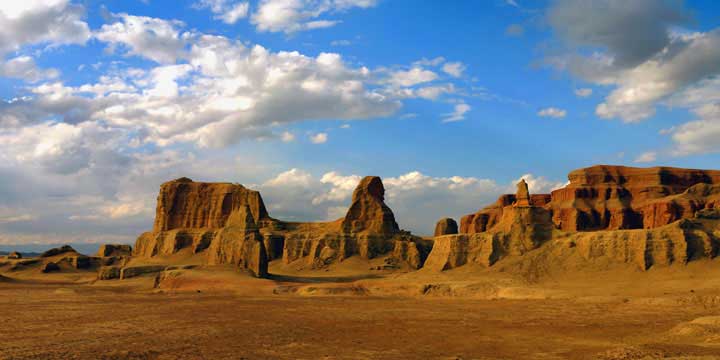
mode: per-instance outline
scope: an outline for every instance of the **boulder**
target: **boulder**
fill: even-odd
[[[451,218],[443,218],[437,222],[435,228],[434,232],[434,236],[439,236],[457,234],[458,232],[458,226],[455,220]]]
[[[97,256],[100,257],[125,256],[130,256],[132,253],[132,248],[130,245],[120,244],[105,244],[100,246]]]

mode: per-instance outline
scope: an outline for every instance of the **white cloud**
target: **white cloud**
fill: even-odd
[[[432,81],[438,78],[437,74],[429,70],[426,70],[420,67],[414,67],[406,71],[402,70],[396,71],[391,74],[389,80],[390,83],[396,86],[402,87],[406,87]]]
[[[566,110],[553,107],[548,107],[550,108],[545,108],[538,111],[537,115],[542,117],[563,118],[567,115],[567,111]]]
[[[322,132],[311,135],[309,138],[312,144],[322,144],[327,142],[328,138],[328,134],[323,132]]]
[[[539,194],[548,194],[555,190],[566,186],[568,182],[553,181],[541,176],[536,176],[530,173],[523,175],[519,178],[513,181],[513,182],[506,191],[508,193],[515,193],[516,189],[516,184],[524,179],[528,185],[528,189],[530,193]]]
[[[639,163],[645,163],[652,162],[656,161],[657,157],[657,153],[655,152],[649,151],[651,152],[647,152],[643,153],[637,157],[634,161],[634,162]]]
[[[442,70],[446,73],[456,78],[461,77],[466,68],[466,67],[463,63],[459,62],[448,62],[443,65]]]
[[[555,31],[572,50],[567,54],[551,57],[548,61],[557,67],[596,84],[614,86],[613,90],[596,108],[595,113],[600,117],[609,119],[618,118],[625,122],[638,122],[653,116],[659,104],[685,103],[677,100],[689,88],[695,88],[720,74],[720,28],[704,32],[691,32],[681,28],[692,21],[691,13],[685,9],[680,1],[665,1],[641,0],[624,3],[615,1],[573,0],[561,0],[553,3],[548,13],[548,18]],[[711,102],[707,101],[692,106],[701,106]]]
[[[21,215],[0,216],[0,224],[6,223],[26,222],[31,221],[35,219],[32,215],[28,214],[19,214]]]
[[[720,104],[708,104],[698,107],[694,111],[698,119],[685,123],[667,131],[671,135],[675,145],[674,153],[681,156],[694,154],[713,153],[720,152]]]
[[[239,20],[247,17],[249,9],[249,2],[245,1],[214,0],[213,0],[199,0],[194,6],[201,9],[206,8],[215,14],[214,18],[222,20],[225,24],[234,24]]]
[[[459,103],[454,106],[454,111],[450,113],[444,115],[442,122],[446,123],[449,122],[453,122],[460,121],[465,119],[465,114],[471,110],[470,106],[464,103]]]
[[[296,138],[294,134],[290,132],[286,131],[284,132],[283,132],[281,136],[281,140],[284,142],[293,142]]]
[[[185,42],[178,29],[184,24],[179,21],[172,21],[142,16],[135,16],[122,13],[112,15],[116,18],[122,20],[111,24],[105,24],[93,35],[98,39],[111,45],[110,51],[114,51],[116,47],[126,48],[126,55],[132,55],[141,56],[162,64],[171,64],[181,57]]]
[[[29,56],[19,56],[9,60],[4,63],[0,63],[0,76],[23,79],[28,82],[37,82],[41,80],[52,79],[59,76],[59,72],[55,69],[42,69],[38,68],[33,58]]]
[[[579,97],[584,98],[588,97],[592,95],[593,91],[591,88],[579,88],[574,91],[575,95]]]
[[[306,0],[261,0],[251,18],[251,23],[255,25],[257,30],[263,32],[282,32],[290,34],[300,31],[331,27],[337,24],[338,20],[321,19],[321,17],[329,13],[335,14],[355,8],[366,8],[373,7],[377,4],[377,0],[326,0],[322,1]]]
[[[83,6],[71,4],[69,0],[26,0],[22,1],[0,1],[0,55],[17,50],[26,45],[45,44],[53,46],[67,44],[83,44],[88,40],[90,33],[87,23],[82,20],[85,10]]]

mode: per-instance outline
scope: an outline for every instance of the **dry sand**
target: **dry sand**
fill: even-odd
[[[401,274],[361,272],[359,262],[355,271],[318,272],[274,264],[270,269],[276,273],[273,279],[255,279],[223,267],[170,271],[156,289],[154,275],[119,281],[88,282],[92,274],[54,274],[35,281],[27,274],[14,281],[0,281],[0,359],[660,359],[720,359],[720,289],[718,263],[711,261],[644,272],[625,269],[588,274],[574,274],[562,277],[550,276],[537,283],[506,274],[475,269],[459,269],[437,275],[421,272]]]

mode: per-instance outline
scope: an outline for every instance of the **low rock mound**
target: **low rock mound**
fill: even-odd
[[[120,244],[103,244],[99,249],[97,255],[99,257],[111,257],[128,256],[132,256],[132,248],[130,245]]]
[[[63,254],[72,253],[78,254],[77,253],[75,249],[68,245],[64,245],[64,246],[56,248],[53,248],[44,252],[39,256],[44,258],[48,257],[51,257]]]

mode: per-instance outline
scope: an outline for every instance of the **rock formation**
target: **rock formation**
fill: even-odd
[[[77,253],[74,248],[68,245],[64,245],[64,246],[57,248],[53,248],[42,253],[40,257],[46,258],[44,257],[51,257],[62,254],[68,253],[77,254]]]
[[[313,267],[321,267],[357,255],[367,259],[383,254],[396,254],[399,261],[405,262],[412,268],[419,268],[429,252],[429,247],[417,243],[421,240],[400,230],[391,210],[384,202],[384,187],[379,177],[364,177],[353,193],[352,201],[345,217],[332,222],[320,223],[301,223],[280,221],[270,217],[259,193],[237,184],[223,183],[198,183],[186,178],[177,179],[161,185],[153,231],[142,234],[137,240],[133,252],[133,256],[144,257],[169,256],[182,251],[203,256],[208,265],[232,264],[248,270],[257,276],[266,276],[269,261],[280,258],[286,265],[300,260]],[[108,274],[100,277],[111,276],[115,271],[107,269]]]
[[[540,246],[552,238],[554,227],[551,220],[551,213],[543,207],[535,206],[525,181],[521,180],[517,186],[517,195],[501,197],[496,205],[505,205],[493,208],[494,214],[498,218],[493,218],[492,225],[488,227],[488,221],[482,224],[483,231],[467,232],[452,236],[443,236],[437,237],[424,267],[440,271],[470,263],[486,266],[490,266],[504,256],[513,255],[522,255]]]
[[[599,165],[573,171],[568,175],[569,183],[565,187],[555,190],[550,194],[532,194],[528,200],[533,205],[551,210],[553,222],[557,228],[567,231],[585,231],[652,228],[666,225],[683,218],[691,218],[696,211],[706,208],[713,208],[717,203],[718,199],[716,186],[720,186],[720,171],[684,169],[665,167],[641,168]],[[473,214],[467,215],[461,219],[460,232],[469,234],[488,231],[500,220],[504,208],[513,203],[524,206],[525,200],[518,199],[518,195],[502,195],[496,203]]]
[[[8,259],[22,259],[22,254],[16,251],[10,252],[7,256]]]
[[[425,264],[426,268],[441,270],[469,264],[489,266],[506,256],[521,255],[543,246],[562,262],[562,258],[577,253],[588,262],[596,261],[632,264],[643,270],[656,265],[662,266],[717,256],[719,245],[716,229],[720,223],[720,171],[682,169],[665,167],[639,168],[616,166],[595,166],[570,172],[568,185],[549,194],[527,194],[527,184],[521,181],[516,195],[503,195],[493,204],[475,213],[462,217],[459,235],[436,237],[434,247]]]
[[[130,245],[118,244],[103,244],[99,249],[97,256],[100,257],[111,257],[130,256],[132,253],[132,248]]]
[[[439,236],[457,234],[458,232],[458,228],[457,224],[455,220],[451,218],[443,218],[437,222],[435,228],[434,232],[434,236]]]

